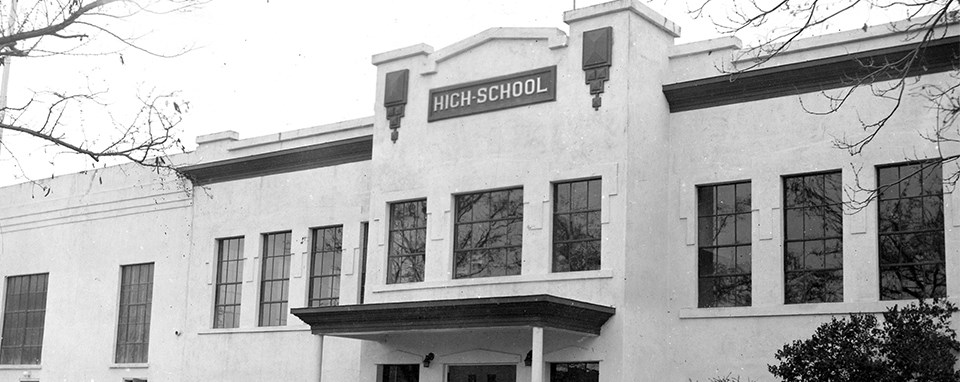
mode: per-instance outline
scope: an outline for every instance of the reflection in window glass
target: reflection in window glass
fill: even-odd
[[[513,275],[518,275],[521,271],[521,253],[523,222],[523,193],[522,188],[461,195],[455,197],[456,210],[454,236],[455,278],[468,278]]]
[[[785,177],[784,182],[785,269],[785,303],[800,303],[843,302],[842,238],[841,171],[831,173]]]
[[[946,291],[942,173],[940,161],[889,166],[878,169],[878,204],[880,287],[880,300],[891,300],[945,297]]]
[[[600,213],[601,183],[600,179],[587,180],[554,184],[553,257],[553,272],[596,270],[600,269],[600,251],[601,233]]]
[[[581,362],[579,363],[552,363],[550,369],[550,382],[599,382],[599,362]]]
[[[426,214],[426,199],[406,202],[392,203],[390,207],[390,225],[387,284],[415,282],[424,281],[424,267],[427,219]]]
[[[281,326],[286,325],[288,303],[291,250],[291,232],[286,232],[263,235],[264,246],[263,251],[259,326]]]
[[[146,363],[148,359],[148,352],[152,302],[153,275],[154,267],[152,263],[147,264],[127,265],[122,267],[119,313],[115,361],[117,363]]]
[[[42,343],[44,328],[48,274],[37,274],[36,275],[16,276],[7,278],[4,302],[2,335],[0,343],[0,365],[37,365],[41,364]]]
[[[339,291],[342,251],[342,226],[313,229],[312,244],[310,291],[309,306],[313,307],[324,306],[335,306],[339,304]]]
[[[218,240],[218,253],[214,324],[214,328],[237,328],[239,324],[239,319],[241,304],[243,264],[244,264],[243,249],[244,237]]]
[[[698,307],[747,306],[751,305],[751,195],[750,182],[698,187]]]

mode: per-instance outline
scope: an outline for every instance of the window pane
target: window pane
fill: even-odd
[[[455,196],[456,213],[457,219],[453,228],[456,236],[454,251],[455,278],[463,278],[514,275],[520,273],[520,263],[512,249],[519,250],[522,242],[522,189],[518,189],[495,191]],[[569,218],[569,230],[563,234],[577,236],[581,230],[585,230],[586,219],[577,222],[585,227],[574,227],[573,218]],[[586,197],[586,185],[581,192]],[[465,213],[465,209],[470,209],[470,214]]]
[[[888,300],[944,297],[946,293],[943,212],[941,163],[937,162],[926,162],[892,166],[878,169],[878,187],[899,183],[897,189],[891,187],[880,195],[882,200],[878,203],[880,282],[881,300]]]
[[[47,274],[38,275],[13,276],[6,278],[5,307],[3,314],[2,340],[0,340],[0,364],[7,365],[17,365],[40,364],[44,323],[47,285]]]
[[[426,235],[426,200],[415,201],[392,203],[390,206],[392,219],[403,219],[403,224],[392,223],[389,236],[387,284],[423,281],[423,261],[425,253]],[[454,233],[456,241],[468,245],[474,238],[469,231],[458,230]],[[472,214],[472,209],[467,211],[458,211],[458,213],[466,214],[468,219]]]
[[[842,244],[841,240],[843,223],[841,196],[842,189],[841,172],[835,171],[830,173],[809,175],[793,176],[784,178],[784,209],[785,241],[784,246],[785,302],[790,304],[799,303],[842,302]]]
[[[119,310],[120,319],[118,321],[116,352],[115,363],[146,363],[148,359],[148,349],[152,300],[153,263],[123,266],[121,270],[123,280],[120,287],[121,296],[126,295],[127,299],[121,299]]]
[[[260,326],[281,326],[286,325],[288,289],[291,253],[291,232],[263,234],[264,243],[260,290]]]
[[[734,306],[750,305],[750,276],[752,265],[751,243],[752,229],[750,185],[748,181],[732,184],[698,187],[698,230],[698,240],[699,307]],[[711,208],[709,199],[715,197],[717,208]]]

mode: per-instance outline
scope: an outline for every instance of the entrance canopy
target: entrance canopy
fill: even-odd
[[[616,312],[614,308],[548,295],[519,296],[417,301],[393,303],[380,303],[292,309],[292,313],[311,326],[312,332],[319,335],[348,336],[369,335],[412,331],[517,327],[536,327],[557,329],[599,336],[602,325]]]

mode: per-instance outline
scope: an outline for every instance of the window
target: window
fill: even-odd
[[[382,376],[381,381],[384,382],[419,382],[419,364],[402,364],[400,365],[381,365]]]
[[[785,279],[785,300],[786,304],[803,303],[843,302],[842,241],[842,209],[841,200],[842,186],[841,171],[829,173],[784,177]]]
[[[259,326],[281,326],[286,325],[288,302],[291,249],[291,232],[263,234],[263,254],[261,286]]]
[[[311,261],[310,294],[309,307],[325,306],[336,306],[339,302],[339,294],[342,248],[342,226],[314,229],[312,241],[313,246]]]
[[[426,236],[426,200],[392,203],[390,207],[390,227],[387,280],[388,284],[416,282],[424,281],[424,267]]]
[[[365,288],[366,280],[366,274],[368,251],[367,243],[369,236],[369,222],[361,222],[361,250],[360,273],[360,280],[358,301],[359,305],[364,303]]]
[[[942,173],[940,161],[889,166],[878,169],[878,196],[880,287],[880,300],[891,300],[942,297],[946,295],[943,198],[942,193]]]
[[[47,284],[48,274],[34,274],[36,275],[15,276],[7,278],[2,331],[2,342],[0,342],[0,364],[7,365],[41,364],[42,343],[44,327]]]
[[[580,363],[552,363],[550,366],[550,382],[599,382],[599,362],[582,362]]]
[[[242,279],[244,260],[243,255],[244,237],[218,240],[217,278],[215,294],[214,328],[237,328],[239,324],[240,311],[241,305]]]
[[[146,363],[148,359],[148,350],[151,316],[153,277],[153,263],[148,264],[128,265],[122,267],[121,278],[119,313],[117,336],[116,356],[115,363]]]
[[[553,251],[553,272],[596,270],[600,269],[600,248],[601,230],[600,215],[601,183],[600,179],[558,183],[554,184]]]
[[[751,185],[749,181],[739,183],[705,186],[698,187],[698,228],[699,246],[698,273],[699,307],[749,306],[751,302]]]
[[[455,278],[468,278],[513,275],[518,275],[521,271],[521,253],[523,222],[523,188],[459,195],[455,197],[455,241],[454,246]]]

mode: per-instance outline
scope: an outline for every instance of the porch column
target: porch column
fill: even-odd
[[[318,335],[319,340],[318,343],[318,348],[317,371],[317,381],[322,382],[323,353],[324,337],[323,335]]]
[[[544,382],[543,347],[543,334],[544,332],[542,327],[532,327],[532,345],[531,382]]]

